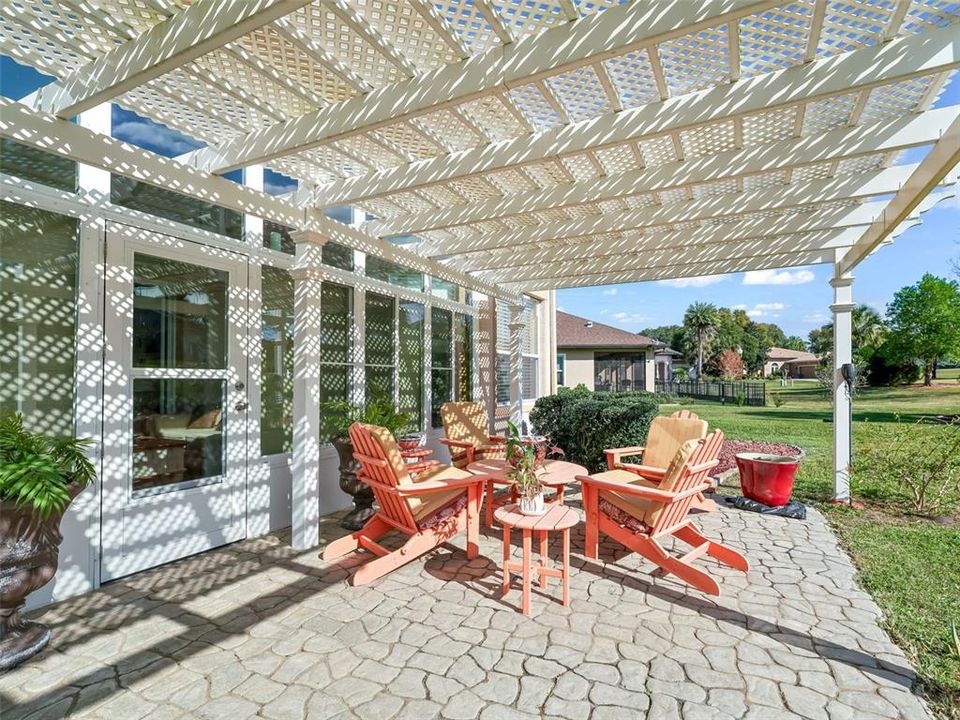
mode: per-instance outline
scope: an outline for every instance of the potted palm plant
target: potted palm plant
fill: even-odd
[[[394,435],[408,428],[412,419],[411,415],[399,411],[392,402],[385,400],[374,400],[368,404],[358,405],[343,401],[326,402],[321,405],[322,423],[321,432],[323,439],[333,444],[338,453],[339,463],[339,484],[341,489],[353,497],[354,509],[341,520],[341,526],[352,531],[360,530],[374,513],[373,506],[374,498],[372,489],[358,478],[359,463],[353,457],[353,446],[348,433],[349,427],[355,422],[385,427]]]
[[[515,424],[508,420],[508,435],[506,451],[506,458],[510,468],[507,472],[507,478],[513,482],[519,497],[519,511],[525,515],[543,515],[546,511],[542,485],[540,477],[544,471],[543,463],[546,455],[546,444],[542,442],[533,442],[523,437]]]
[[[90,440],[73,438],[56,438],[24,429],[22,416],[18,414],[0,418],[0,671],[15,667],[44,648],[50,640],[51,632],[46,626],[19,617],[27,595],[51,581],[56,571],[61,541],[60,520],[73,499],[96,479],[95,468],[85,455]]]

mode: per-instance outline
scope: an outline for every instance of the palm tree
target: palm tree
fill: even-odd
[[[683,321],[684,326],[695,335],[697,350],[697,380],[702,379],[702,373],[704,346],[715,329],[719,320],[717,307],[709,303],[698,302],[690,305],[686,310]]]
[[[867,304],[859,304],[852,310],[852,343],[854,348],[878,348],[886,338],[887,326],[878,312]]]

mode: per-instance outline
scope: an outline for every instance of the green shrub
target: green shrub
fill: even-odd
[[[868,364],[870,385],[879,386],[908,384],[918,381],[922,374],[922,367],[912,360],[904,362],[893,359],[890,341],[884,343],[873,353],[869,357]]]
[[[644,444],[652,419],[658,414],[658,401],[655,395],[642,392],[620,393],[593,393],[582,385],[573,389],[561,388],[558,394],[539,398],[530,414],[530,419],[535,432],[546,436],[565,451],[565,459],[582,465],[592,472],[605,470],[604,449]]]

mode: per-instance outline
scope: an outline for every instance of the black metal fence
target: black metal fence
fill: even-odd
[[[655,381],[655,391],[659,393],[667,393],[682,397],[688,397],[700,400],[751,406],[766,406],[766,385],[762,382],[710,381],[675,381],[671,382]]]

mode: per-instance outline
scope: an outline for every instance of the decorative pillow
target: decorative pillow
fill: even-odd
[[[600,511],[606,515],[613,521],[622,526],[634,532],[641,533],[649,533],[651,529],[647,523],[637,518],[603,498],[600,498],[598,506]]]
[[[463,510],[466,506],[468,501],[467,494],[463,493],[460,497],[435,511],[417,523],[419,529],[424,530],[434,529],[451,520]]]
[[[210,410],[191,421],[187,426],[189,429],[210,429],[218,427],[221,421],[222,412],[220,407]]]

